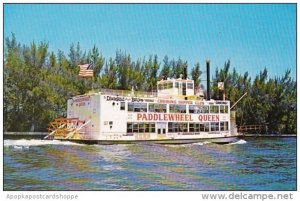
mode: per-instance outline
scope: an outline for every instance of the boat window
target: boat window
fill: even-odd
[[[202,123],[200,124],[199,125],[199,131],[196,132],[202,131],[205,131],[205,127],[203,123]]]
[[[219,106],[217,105],[211,105],[210,108],[210,113],[219,113]]]
[[[147,112],[147,104],[145,103],[134,103],[134,112]]]
[[[193,114],[204,113],[208,113],[208,106],[191,105],[189,105],[189,113]]]
[[[177,112],[175,110],[175,106],[177,105],[170,104],[169,107],[169,112],[172,113]]]
[[[169,112],[172,113],[186,113],[186,105],[180,105],[170,104],[169,107]]]
[[[179,105],[180,113],[186,113],[186,105]]]
[[[199,127],[199,123],[194,123],[194,132],[199,132],[200,131]]]
[[[132,133],[133,132],[133,128],[132,125],[133,127],[132,123],[127,123],[127,133]]]
[[[209,113],[209,106],[197,106],[198,111],[195,112],[197,113]]]
[[[145,132],[148,133],[150,132],[150,127],[149,123],[146,123],[145,126]]]
[[[174,130],[175,132],[179,132],[179,124],[178,123],[174,123]]]
[[[149,106],[149,112],[165,113],[167,112],[167,105],[165,104],[158,104],[150,103]]]
[[[150,102],[148,109],[149,112],[155,112],[155,105],[157,104],[151,104]]]
[[[194,125],[196,124],[192,123],[189,123],[189,132],[195,132]]]
[[[177,82],[175,82],[175,88],[179,88],[179,83]]]
[[[125,110],[125,102],[121,102],[120,106],[120,110]]]
[[[169,133],[173,132],[173,126],[172,122],[168,122],[168,131]]]
[[[158,84],[158,90],[170,89],[173,88],[173,82],[171,81],[167,81],[169,82],[166,82]]]
[[[188,132],[188,125],[189,124],[185,123],[169,122],[168,125],[168,131],[169,133],[178,132]]]
[[[150,123],[150,131],[151,133],[155,133],[155,123]]]
[[[228,106],[226,105],[220,105],[220,113],[228,113]]]
[[[199,131],[204,132],[208,132],[209,130],[209,123],[197,123],[196,125],[195,132],[201,132]]]
[[[168,131],[169,133],[178,132],[178,124],[174,122],[169,122],[168,125]]]
[[[130,112],[134,111],[134,104],[130,102],[129,104],[128,102],[128,111]]]
[[[187,83],[187,89],[193,89],[193,83]]]
[[[144,133],[145,131],[145,124],[144,123],[140,123],[138,127],[139,127],[139,133]]]
[[[128,111],[131,112],[147,112],[147,103],[130,103],[132,102],[128,103]]]
[[[133,132],[137,133],[138,131],[138,123],[133,123]]]
[[[205,128],[203,123],[190,123],[189,126],[189,132],[196,132],[205,131]]]
[[[189,105],[189,113],[195,113],[195,105]]]
[[[228,131],[228,122],[220,122],[220,131]]]
[[[219,122],[211,122],[211,127],[210,131],[219,131]]]
[[[204,123],[204,130],[205,132],[209,132],[209,123],[207,122],[208,123]]]
[[[179,132],[187,132],[187,123],[179,123]]]

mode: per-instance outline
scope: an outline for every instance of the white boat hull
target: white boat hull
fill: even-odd
[[[236,142],[239,140],[239,136],[229,136],[231,137],[212,138],[208,138],[188,139],[170,139],[150,140],[86,140],[66,139],[60,139],[58,140],[66,141],[70,141],[78,143],[89,144],[99,144],[103,145],[122,144],[138,144],[136,143],[151,144],[188,144],[200,142],[209,142],[219,144],[227,144]]]

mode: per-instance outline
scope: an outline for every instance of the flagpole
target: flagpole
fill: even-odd
[[[94,91],[93,84],[93,77],[91,78],[92,82],[92,91]]]
[[[93,85],[94,87],[93,83],[94,73],[94,69],[95,61],[93,60],[91,65],[93,70],[93,76],[91,77],[92,81],[92,91],[94,91],[94,89]]]

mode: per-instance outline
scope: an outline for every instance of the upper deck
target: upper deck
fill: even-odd
[[[130,97],[145,98],[154,98],[152,99],[161,98],[167,99],[188,100],[203,100],[203,92],[201,91],[196,94],[195,95],[194,82],[195,81],[191,80],[187,79],[187,80],[179,78],[180,79],[173,79],[161,80],[157,82],[157,91],[148,92],[132,90],[121,90],[109,89],[93,90],[87,93],[86,95],[94,95],[98,94],[114,96]]]

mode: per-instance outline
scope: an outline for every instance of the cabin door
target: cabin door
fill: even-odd
[[[165,135],[166,133],[166,131],[167,123],[160,123],[160,122],[155,125],[157,125],[156,128],[156,133],[160,135]]]

